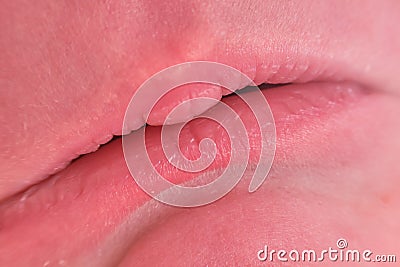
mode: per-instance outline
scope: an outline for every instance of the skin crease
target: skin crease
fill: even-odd
[[[67,161],[84,152],[92,150],[118,132],[129,97],[146,78],[165,67],[190,60],[213,60],[225,63],[229,57],[240,58],[246,53],[246,58],[255,58],[259,54],[270,55],[279,52],[282,46],[298,57],[321,58],[334,62],[321,67],[334,70],[329,76],[343,80],[354,79],[380,94],[377,106],[371,106],[369,112],[380,113],[379,120],[368,126],[357,129],[358,118],[347,118],[354,123],[355,133],[353,153],[333,154],[334,149],[327,149],[325,156],[334,167],[328,168],[320,162],[307,162],[306,168],[295,158],[273,171],[271,184],[256,195],[246,196],[245,183],[221,201],[200,209],[179,211],[153,226],[118,259],[113,260],[130,266],[130,258],[149,263],[156,258],[166,266],[168,262],[191,263],[179,253],[182,243],[197,243],[203,250],[198,253],[205,263],[254,262],[256,252],[269,240],[279,248],[279,244],[288,249],[300,244],[317,249],[331,246],[340,237],[345,237],[353,248],[376,248],[379,254],[399,254],[398,229],[395,223],[399,218],[399,198],[397,192],[400,170],[395,162],[400,146],[398,141],[400,105],[399,93],[400,31],[396,26],[400,18],[400,6],[397,1],[339,1],[335,2],[309,1],[294,2],[252,1],[231,2],[222,0],[218,3],[199,1],[182,2],[168,1],[161,3],[148,1],[138,2],[119,1],[95,3],[40,1],[34,3],[21,1],[3,1],[0,17],[2,27],[0,42],[3,57],[0,67],[0,121],[1,125],[0,164],[0,200],[4,200],[64,166],[61,155],[69,143],[82,150],[71,150]],[[262,207],[279,206],[270,216],[264,216],[257,197],[264,194]],[[244,230],[240,225],[249,218],[258,223],[257,231]],[[199,230],[178,237],[175,230],[190,225]],[[202,214],[215,214],[222,210],[227,212],[211,223]],[[243,230],[247,233],[244,243],[246,247],[239,250],[241,242],[232,237],[243,235]],[[258,207],[262,212],[237,212],[252,205]],[[168,253],[156,254],[157,248],[171,247]],[[233,218],[229,227],[224,226],[223,218]],[[207,239],[209,228],[213,228],[213,238]],[[357,114],[368,113],[360,107]],[[318,142],[320,136],[316,134],[312,140]],[[338,161],[343,167],[337,171]],[[88,257],[93,262],[101,260]],[[105,134],[95,136],[96,131]],[[318,47],[311,51],[307,47]],[[73,138],[78,131],[80,137]],[[312,233],[308,235],[302,228]]]

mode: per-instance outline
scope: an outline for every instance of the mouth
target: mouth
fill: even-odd
[[[223,199],[202,208],[188,209],[174,208],[157,202],[142,191],[134,181],[128,170],[122,153],[121,138],[117,136],[92,153],[81,156],[53,175],[3,201],[1,207],[2,236],[0,240],[16,250],[7,252],[2,260],[19,261],[18,265],[68,262],[73,265],[96,264],[106,266],[118,263],[129,266],[139,260],[150,263],[161,256],[165,262],[185,261],[186,256],[200,262],[211,257],[218,261],[212,249],[227,244],[230,250],[223,253],[234,253],[234,262],[241,262],[244,250],[238,251],[236,238],[244,235],[237,230],[249,227],[255,229],[258,235],[245,239],[257,242],[248,242],[249,248],[255,250],[261,241],[282,239],[285,244],[295,246],[300,244],[305,232],[310,231],[315,245],[319,242],[333,242],[313,231],[311,222],[303,213],[332,206],[328,201],[321,201],[320,196],[325,194],[331,196],[331,192],[345,192],[336,185],[351,188],[352,183],[359,187],[347,191],[363,195],[361,188],[366,189],[372,181],[348,180],[352,178],[344,175],[344,170],[351,169],[356,171],[367,162],[371,162],[376,151],[360,132],[367,131],[378,134],[376,123],[382,123],[386,121],[378,110],[389,110],[387,96],[354,82],[337,80],[325,81],[319,76],[310,77],[307,71],[303,76],[294,72],[282,73],[272,70],[260,87],[272,110],[277,130],[277,147],[275,160],[267,182],[256,193],[250,194],[246,190],[249,174],[247,169],[243,179],[233,191]],[[172,168],[162,151],[160,142],[161,126],[147,126],[147,140],[153,162],[158,162],[157,168],[164,177],[177,184],[193,181],[203,183],[225,168],[229,159],[229,145],[226,141],[226,133],[212,121],[199,118],[191,121],[183,129],[180,135],[180,144],[187,148],[186,156],[199,157],[198,142],[204,138],[211,138],[216,144],[218,152],[214,161],[206,170],[195,174],[189,174]],[[250,110],[242,103],[237,95],[227,95],[221,100],[232,107],[245,123],[250,145],[250,165],[259,151],[260,136]],[[325,225],[339,234],[354,238],[354,232],[335,225]],[[210,234],[224,236],[211,246],[204,238],[205,231]],[[303,83],[293,83],[271,86],[272,82],[308,81]],[[297,198],[307,200],[306,207],[298,208]],[[23,251],[30,251],[29,256],[22,259],[15,254]],[[188,95],[171,95],[178,103]],[[386,187],[374,193],[384,199]],[[191,251],[181,255],[183,241]],[[208,219],[214,222],[212,229],[201,227],[208,224]],[[258,84],[263,74],[257,73],[253,78]],[[324,176],[333,169],[336,173],[334,178]],[[196,242],[188,241],[189,237],[201,237]],[[69,149],[65,149],[65,159],[70,158]],[[135,131],[130,136],[134,139],[140,138]],[[247,88],[243,94],[251,94],[253,89]],[[159,116],[153,116],[153,124],[157,124]],[[223,94],[220,89],[219,94],[210,93],[218,98]],[[279,233],[283,228],[287,231],[283,237]],[[70,242],[71,234],[76,242],[73,246]],[[213,112],[219,112],[217,106]],[[175,244],[168,248],[168,243]]]
[[[172,265],[186,265],[194,262],[200,265],[258,265],[257,252],[266,245],[275,249],[310,249],[321,250],[334,246],[338,238],[346,237],[351,248],[369,249],[378,253],[393,253],[399,242],[392,233],[397,232],[398,208],[400,201],[398,194],[400,167],[396,161],[400,147],[398,132],[400,106],[398,96],[392,93],[400,81],[388,73],[398,64],[368,64],[375,59],[355,43],[360,52],[342,50],[347,39],[366,39],[362,36],[349,36],[331,42],[329,35],[312,38],[303,33],[331,29],[333,36],[347,35],[341,29],[339,34],[324,24],[325,19],[318,20],[319,12],[312,23],[318,29],[308,28],[309,18],[281,21],[280,16],[271,18],[277,29],[280,24],[289,26],[274,34],[273,30],[246,33],[244,25],[257,26],[265,19],[249,18],[230,35],[231,24],[217,35],[204,29],[204,24],[213,29],[213,20],[201,21],[201,27],[186,27],[180,43],[170,37],[178,35],[158,23],[148,22],[145,32],[166,32],[171,34],[151,36],[124,24],[129,36],[120,39],[113,35],[116,31],[99,31],[95,22],[80,38],[91,37],[81,43],[59,33],[55,35],[80,53],[70,54],[56,46],[47,49],[56,67],[45,61],[36,60],[46,74],[50,68],[57,82],[31,83],[39,88],[53,88],[25,100],[23,91],[15,90],[16,97],[8,100],[21,110],[10,107],[3,116],[12,119],[15,112],[27,117],[21,125],[4,119],[5,130],[0,170],[4,178],[0,179],[0,244],[8,244],[0,247],[0,266],[93,266]],[[168,180],[175,184],[202,185],[214,180],[227,167],[231,154],[227,133],[214,121],[196,117],[181,130],[179,143],[185,156],[194,159],[200,157],[199,142],[210,137],[216,144],[216,157],[208,168],[198,173],[187,173],[172,167],[162,149],[160,137],[161,129],[175,126],[162,126],[166,114],[177,104],[196,97],[207,97],[221,101],[232,108],[244,122],[248,138],[249,162],[242,179],[231,192],[216,202],[198,208],[178,208],[163,204],[151,198],[137,184],[128,169],[122,147],[122,135],[132,131],[128,138],[135,141],[141,138],[138,131],[145,123],[149,155],[156,169]],[[239,70],[259,86],[272,111],[276,129],[276,151],[272,167],[265,182],[253,193],[248,192],[252,171],[264,162],[258,162],[261,141],[259,129],[251,110],[234,94],[219,86],[199,85],[177,88],[159,102],[146,121],[143,116],[151,104],[144,101],[128,128],[123,128],[124,113],[133,94],[145,80],[162,69],[180,63],[198,60],[219,62]],[[222,113],[218,106],[196,106],[171,122],[177,123],[204,113]],[[27,84],[25,69],[7,59],[23,81]],[[244,84],[236,87],[241,95],[252,95],[256,90]],[[182,14],[162,14],[169,8],[160,9],[161,16],[171,22]],[[106,41],[104,48],[92,40],[107,40],[115,41],[115,52]],[[209,36],[195,42],[187,36]],[[197,18],[180,18],[197,25]],[[291,31],[294,26],[301,29],[301,35]],[[71,19],[71,29],[81,27]],[[382,62],[393,62],[382,53]],[[59,66],[74,66],[61,72]],[[380,14],[373,12],[378,23]],[[288,7],[281,12],[293,12]]]

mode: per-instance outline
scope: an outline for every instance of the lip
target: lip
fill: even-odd
[[[158,67],[151,67],[142,72],[143,77],[136,78],[128,89],[122,88],[114,88],[108,94],[112,95],[109,101],[110,96],[105,97],[109,105],[114,106],[109,110],[97,112],[97,107],[87,113],[92,115],[76,119],[81,123],[72,127],[65,127],[61,125],[56,117],[51,129],[43,128],[37,135],[40,140],[34,141],[41,144],[35,147],[35,154],[30,149],[25,147],[22,149],[16,148],[17,154],[12,157],[5,158],[1,167],[6,179],[0,180],[2,184],[0,191],[0,201],[15,193],[24,191],[32,185],[36,184],[55,173],[63,169],[78,156],[96,151],[100,145],[107,143],[115,136],[121,135],[123,117],[130,98],[141,83],[153,73],[159,71]],[[253,54],[249,51],[244,58],[235,55],[212,57],[205,56],[206,60],[220,62],[237,69],[249,77],[257,84],[265,83],[272,84],[301,83],[316,81],[332,82],[349,81],[356,81],[351,77],[358,77],[357,83],[369,87],[364,83],[369,81],[361,79],[358,72],[346,63],[335,61],[322,56],[311,56],[300,52],[294,53],[289,49],[285,53],[274,51],[263,54]],[[25,146],[20,137],[10,133],[6,136],[19,139],[5,143],[15,143],[19,146]],[[84,103],[76,107],[85,110]],[[23,156],[19,157],[19,152],[23,152]],[[57,131],[57,135],[49,134]],[[61,98],[58,102],[64,102]],[[40,159],[35,155],[41,155]],[[79,129],[78,133],[74,128]],[[222,93],[226,95],[226,91]]]
[[[74,105],[74,118],[81,123],[68,122],[75,127],[66,127],[67,123],[60,123],[59,118],[51,115],[49,119],[53,124],[48,128],[41,126],[41,130],[36,135],[34,151],[32,145],[24,144],[30,139],[9,132],[4,133],[6,142],[16,144],[15,155],[4,158],[1,171],[7,179],[0,179],[0,200],[3,200],[15,193],[23,191],[66,167],[69,163],[80,155],[96,151],[101,144],[105,144],[115,136],[121,134],[121,128],[125,110],[131,97],[142,82],[161,68],[169,65],[157,65],[144,68],[139,76],[132,79],[131,86],[127,87],[113,87],[104,94],[104,99],[97,99],[98,103],[93,100],[89,100],[94,105],[89,108],[81,99],[90,99],[90,96],[77,95],[70,98],[56,100],[60,102],[66,102],[65,106]],[[201,59],[219,62],[234,67],[252,79],[256,84],[267,83],[271,84],[302,83],[313,81],[335,82],[346,81],[355,81],[354,77],[358,77],[356,82],[369,88],[380,80],[372,80],[350,64],[322,55],[310,55],[302,50],[294,53],[289,47],[284,53],[282,50],[268,51],[262,54],[255,54],[249,47],[244,56],[221,54],[217,56],[205,56]],[[107,108],[99,109],[100,102],[102,107],[106,102]],[[282,47],[288,46],[283,42]],[[36,155],[41,154],[40,160]],[[44,115],[40,113],[35,115]],[[51,97],[50,101],[54,101]]]
[[[97,151],[79,158],[65,169],[26,191],[11,198],[1,205],[1,215],[2,229],[8,229],[1,235],[1,242],[7,242],[14,251],[33,251],[32,247],[37,248],[30,256],[22,259],[9,252],[1,254],[7,255],[11,263],[20,258],[20,266],[27,262],[41,264],[46,261],[55,262],[60,259],[68,260],[68,264],[78,264],[93,263],[96,252],[105,256],[96,263],[106,265],[113,264],[128,255],[126,260],[132,263],[131,254],[142,258],[135,252],[126,254],[132,246],[139,252],[144,241],[140,237],[145,233],[147,228],[177,212],[169,207],[156,205],[134,182],[127,169],[122,153],[121,140],[117,139],[102,147]],[[278,136],[277,153],[272,172],[272,178],[279,172],[285,172],[285,166],[290,165],[292,169],[303,162],[313,165],[327,164],[324,168],[330,168],[329,163],[320,161],[316,156],[327,150],[337,155],[347,155],[353,151],[344,133],[353,122],[346,117],[369,109],[372,104],[381,108],[380,96],[367,91],[355,83],[314,83],[290,85],[270,89],[262,90],[271,106],[276,122]],[[169,168],[166,159],[160,158],[160,145],[157,137],[161,127],[151,127],[149,135],[154,159],[162,162],[157,166],[168,178],[177,183],[193,180],[197,176],[186,176]],[[192,122],[191,129],[181,134],[186,142],[193,137],[193,132],[198,133],[203,129],[214,129],[208,122],[200,119]],[[257,153],[257,135],[249,121],[248,130],[252,150],[250,159]],[[312,143],[326,137],[325,130],[336,128],[337,137],[328,135],[333,145],[318,145]],[[223,154],[218,154],[215,162],[208,171],[224,169],[227,159]],[[224,144],[221,133],[208,130],[203,133],[211,136],[219,146]],[[70,235],[72,229],[77,246],[71,246],[65,237]],[[260,198],[270,185],[268,181],[257,194]],[[51,251],[56,245],[59,250],[54,256],[48,255],[45,251]],[[237,97],[231,96],[223,100],[229,103],[235,103]],[[20,242],[23,236],[30,236],[31,239]],[[243,107],[238,106],[238,111],[247,114]],[[4,261],[8,262],[7,257],[2,257]],[[243,186],[234,191],[240,191]],[[202,139],[201,133],[197,138]],[[368,128],[368,121],[364,126]]]

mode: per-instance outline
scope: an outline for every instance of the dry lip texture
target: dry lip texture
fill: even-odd
[[[86,114],[82,119],[75,118],[80,122],[77,126],[75,121],[70,121],[72,117],[58,118],[51,124],[51,129],[45,130],[47,126],[39,128],[43,133],[35,131],[33,139],[21,137],[14,141],[7,139],[18,138],[13,134],[7,135],[5,144],[12,143],[24,148],[20,151],[22,155],[15,155],[6,158],[2,165],[5,169],[3,173],[5,178],[1,180],[0,190],[6,190],[0,193],[1,200],[13,193],[21,191],[66,167],[77,156],[97,150],[100,144],[108,142],[113,136],[121,133],[121,127],[125,109],[132,94],[139,84],[129,85],[129,90],[117,90],[110,96],[104,96],[108,101],[100,100],[88,113],[82,112],[75,112],[72,118]],[[282,83],[315,81],[336,82],[349,79],[350,74],[345,75],[345,68],[338,62],[334,62],[323,57],[316,57],[299,54],[288,54],[277,53],[269,56],[269,63],[254,65],[252,57],[248,59],[239,59],[234,57],[221,61],[236,68],[251,78],[258,84],[263,82],[272,83]],[[80,100],[74,100],[74,105],[89,108],[81,103],[83,98],[96,102],[93,97],[76,97]],[[58,111],[45,111],[51,123],[52,121],[51,114],[58,113]],[[105,114],[96,114],[95,111],[109,109]],[[30,149],[41,155],[40,161],[33,154]],[[12,161],[18,158],[18,168],[15,167],[17,163]],[[287,58],[296,63],[286,63]],[[263,62],[262,58],[254,61],[255,62]],[[71,99],[66,99],[65,107]],[[38,104],[23,104],[27,106]],[[75,126],[79,130],[72,130]],[[31,142],[25,146],[24,142]],[[3,151],[10,151],[9,147]],[[68,114],[72,111],[63,111]],[[102,104],[100,110],[98,103]],[[30,110],[25,112],[30,115]],[[49,134],[55,132],[59,134]]]
[[[75,257],[84,250],[86,255],[71,263],[81,263],[93,261],[92,253],[104,253],[109,257],[104,259],[104,264],[109,263],[122,256],[136,239],[135,234],[142,233],[147,227],[143,222],[149,217],[149,226],[153,223],[152,219],[168,218],[171,210],[167,207],[166,212],[159,209],[143,209],[139,220],[135,219],[135,210],[140,211],[139,207],[150,200],[134,183],[127,170],[123,159],[119,140],[115,140],[94,153],[81,157],[64,170],[24,194],[17,196],[2,206],[2,226],[11,230],[1,237],[6,241],[19,240],[20,227],[32,237],[37,233],[48,233],[37,238],[52,248],[57,241],[60,255],[56,253],[57,257],[66,258]],[[352,109],[363,108],[376,98],[376,94],[365,94],[354,84],[349,83],[337,84],[312,83],[301,85],[287,85],[283,87],[264,90],[275,116],[278,130],[278,148],[274,173],[281,171],[285,173],[286,165],[299,166],[303,164],[310,166],[322,164],[319,159],[325,150],[334,149],[338,155],[342,156],[352,152],[349,146],[335,146],[353,141],[344,139],[346,135],[330,136],[337,127],[345,131],[346,127],[339,122],[352,114]],[[223,134],[213,133],[214,127],[207,127],[208,122],[201,119],[193,122],[182,135],[183,142],[190,140],[193,133],[200,134],[197,139],[201,139],[201,130],[205,130],[204,135],[211,134],[224,151],[222,140]],[[195,178],[181,175],[169,168],[165,161],[157,166],[169,178],[176,182],[181,182]],[[157,139],[158,127],[150,127],[149,136],[154,157],[159,157],[161,151]],[[63,235],[67,234],[73,228],[80,246],[70,250],[67,243],[59,243]],[[250,125],[249,129],[253,151],[256,154],[257,134]],[[218,157],[213,168],[217,170],[225,165],[225,154]],[[319,145],[315,143],[312,147],[307,143],[315,140],[330,140],[331,144]],[[9,244],[24,250],[32,245],[28,243]],[[40,263],[41,257],[39,252],[28,261]],[[237,99],[233,95],[223,100],[233,105]],[[301,138],[303,134],[310,135],[310,141]],[[262,187],[269,191],[269,182]],[[134,231],[130,232],[131,236],[124,235],[129,229]],[[238,110],[247,113],[239,105]],[[323,168],[329,169],[334,166],[327,165]],[[282,101],[289,98],[292,102]],[[45,250],[47,245],[39,248]]]

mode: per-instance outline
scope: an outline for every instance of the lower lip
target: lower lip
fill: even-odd
[[[97,263],[103,265],[115,263],[115,259],[122,257],[126,251],[146,229],[151,224],[175,210],[166,206],[150,205],[155,202],[137,186],[129,173],[124,160],[120,140],[115,140],[94,153],[86,155],[73,162],[70,166],[47,180],[12,198],[0,206],[0,219],[3,229],[7,229],[0,237],[0,242],[13,250],[1,254],[4,265],[42,265],[46,262],[56,263],[64,260],[69,264]],[[368,93],[354,84],[346,83],[310,83],[284,86],[262,90],[273,111],[277,130],[277,150],[272,173],[284,172],[285,167],[292,166],[306,162],[311,166],[329,164],[329,160],[323,160],[321,156],[327,154],[344,155],[348,158],[352,157],[351,141],[345,133],[349,130],[359,114],[363,113],[375,118],[375,112],[370,110],[370,106],[378,106],[382,103],[377,95]],[[190,140],[193,133],[198,134],[197,139],[210,135],[217,137],[207,121],[199,119],[186,126],[193,130],[183,132],[181,136],[182,140]],[[167,166],[165,157],[160,157],[160,171],[176,183],[191,180],[195,177],[179,174]],[[155,156],[160,155],[159,127],[150,128],[148,140],[153,143]],[[255,145],[259,141],[255,130],[250,123],[247,127],[253,149],[253,156],[258,152]],[[214,170],[224,169],[228,158],[221,153],[210,168]],[[231,96],[224,99],[225,103],[232,104],[237,101],[237,97]],[[224,149],[225,145],[220,138],[215,138],[218,147]],[[356,126],[368,128],[368,122],[364,121]],[[254,202],[261,193],[257,192],[251,198]],[[244,108],[239,107],[243,112],[244,119],[248,116]],[[95,257],[100,250],[105,258]],[[261,188],[268,188],[269,184],[268,179]],[[48,254],[49,250],[57,253]],[[21,253],[28,257],[20,257]],[[70,239],[72,234],[73,243]]]

